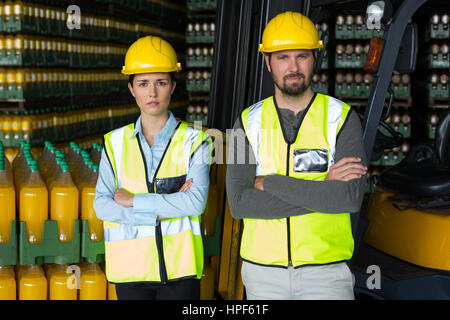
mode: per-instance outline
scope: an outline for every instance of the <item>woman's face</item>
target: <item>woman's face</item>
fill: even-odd
[[[172,81],[169,73],[160,72],[162,73],[155,73],[135,74],[132,85],[128,83],[129,90],[135,98],[136,102],[142,113],[152,116],[157,116],[162,115],[167,112],[170,101],[171,95],[173,93],[177,83]]]

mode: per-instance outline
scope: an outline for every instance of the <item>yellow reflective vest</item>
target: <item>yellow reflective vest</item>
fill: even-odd
[[[245,132],[254,152],[257,163],[256,174],[264,176],[274,174],[283,175],[306,180],[325,180],[330,166],[334,163],[336,138],[350,110],[350,106],[332,97],[317,93],[306,110],[294,142],[290,142],[285,137],[279,120],[278,109],[272,96],[244,110],[240,115]],[[261,265],[285,267],[292,266],[297,267],[307,265],[325,264],[348,260],[352,257],[354,244],[349,213],[330,214],[318,212],[279,219],[264,220],[260,219],[244,219],[244,228],[241,243],[241,256],[244,260]]]
[[[147,281],[165,283],[171,280],[189,278],[201,278],[203,270],[203,249],[200,225],[200,216],[187,216],[160,221],[157,226],[126,226],[133,229],[136,238],[125,240],[121,232],[120,224],[104,221],[105,235],[105,246],[106,274],[109,281],[118,283],[125,282]],[[115,175],[116,181],[116,189],[123,188],[134,194],[143,193],[149,193],[170,194],[178,191],[186,180],[190,159],[199,146],[207,142],[212,153],[212,139],[202,131],[193,128],[184,123],[179,123],[168,144],[151,184],[147,176],[146,166],[138,135],[131,138],[134,132],[134,123],[108,132],[104,137],[105,150]]]

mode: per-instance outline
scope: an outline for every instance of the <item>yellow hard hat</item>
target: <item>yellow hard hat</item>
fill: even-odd
[[[122,68],[122,73],[127,75],[136,74],[158,72],[177,72],[181,70],[181,65],[177,60],[176,52],[168,42],[157,36],[145,36],[134,42],[129,48],[125,57],[125,64]]]
[[[268,23],[264,30],[262,38],[262,42],[259,46],[259,51],[263,53],[267,53],[284,50],[295,49],[316,49],[321,50],[323,46],[322,40],[319,40],[318,36],[318,32],[312,21],[307,17],[297,12],[287,11],[276,16]]]

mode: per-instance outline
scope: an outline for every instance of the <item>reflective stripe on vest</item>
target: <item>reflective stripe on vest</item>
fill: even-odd
[[[203,269],[203,249],[200,225],[200,216],[188,216],[163,220],[156,226],[135,226],[104,221],[105,237],[106,276],[110,282],[132,282],[141,281],[164,282],[175,279],[190,277],[201,278]],[[134,132],[134,123],[112,131],[105,135],[105,150],[110,161],[116,177],[116,188],[123,188],[134,194],[141,193],[154,193],[167,194],[177,192],[185,182],[190,160],[193,154],[202,143],[208,143],[212,154],[212,140],[203,131],[195,129],[183,123],[179,123],[170,140],[151,183],[148,183],[147,173],[138,135],[131,138]]]
[[[279,119],[277,108],[272,96],[244,110],[241,115],[243,126],[254,152],[257,163],[257,175],[278,174],[306,180],[325,180],[330,166],[334,163],[336,138],[350,110],[350,106],[334,98],[317,93],[305,113],[295,141],[290,144],[286,142]],[[280,219],[265,220],[261,219],[244,219],[244,228],[241,244],[241,255],[243,259],[257,264],[286,267],[290,265],[297,267],[304,265],[333,263],[350,259],[353,253],[353,240],[349,213],[330,214],[316,212],[312,213]]]

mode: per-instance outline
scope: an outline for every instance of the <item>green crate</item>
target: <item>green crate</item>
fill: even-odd
[[[188,10],[208,10],[217,8],[217,0],[195,0],[193,1],[187,1],[187,6]]]
[[[394,166],[401,162],[404,159],[405,155],[401,152],[399,151],[397,155],[393,155],[395,154],[391,151],[389,153],[382,155],[381,160],[382,167],[383,166]]]
[[[394,92],[395,98],[402,99],[406,99],[410,97],[411,95],[410,91],[411,89],[411,84],[405,85],[402,83],[399,84],[394,86],[393,84],[391,87]]]
[[[364,24],[362,25],[356,25],[355,28],[354,33],[355,39],[371,39],[374,33],[374,30],[368,29],[367,30],[367,26]]]
[[[448,54],[444,56],[444,54],[440,53],[439,52],[436,56],[436,59],[433,58],[434,55],[430,54],[427,55],[426,60],[426,64],[428,68],[432,68],[434,69],[439,68],[443,68],[448,69],[449,67],[449,56]]]
[[[25,99],[25,93],[23,87],[14,83],[10,84],[7,84],[6,95],[6,99]]]
[[[371,85],[368,85],[364,83],[360,83],[362,84],[356,84],[354,89],[355,95],[356,96],[364,98],[368,97],[370,93],[371,87]]]
[[[11,222],[10,241],[6,244],[0,244],[0,266],[12,265],[16,265],[18,260],[18,248],[17,225],[17,220],[16,222],[15,220]]]
[[[7,87],[6,83],[0,83],[0,100],[4,100],[7,99]]]
[[[354,53],[351,55],[344,54],[340,55],[335,55],[335,67],[338,68],[363,68],[366,57],[365,53],[360,55],[359,56]]]
[[[186,83],[186,87],[187,91],[198,92],[209,92],[210,90],[210,80],[200,80],[202,81],[194,80],[187,80]]]
[[[104,240],[99,241],[95,242],[90,239],[89,224],[88,220],[82,220],[81,248],[81,259],[85,262],[95,262],[99,263],[105,261],[105,245]]]
[[[343,25],[337,25],[336,23],[335,28],[335,39],[344,39],[342,40],[349,39],[354,39],[355,37],[355,32],[356,26],[357,25],[353,24],[349,26],[345,24]]]
[[[80,224],[79,220],[76,220],[74,226],[74,234],[71,242],[59,242],[57,221],[53,220],[47,220],[44,222],[43,237],[42,242],[38,244],[30,244],[28,241],[26,229],[26,222],[20,221],[19,242],[19,264],[24,265],[50,263],[64,264],[71,263],[80,263]]]
[[[312,88],[314,92],[318,92],[324,94],[328,94],[329,90],[328,83],[324,83],[318,82],[320,83],[314,83],[312,84]]]
[[[402,134],[404,138],[410,138],[411,136],[411,125],[407,126],[406,126],[402,123],[401,122],[398,126],[394,126],[391,124],[388,125],[396,131]],[[390,134],[387,130],[380,126],[379,128],[381,132],[385,134],[386,135],[390,136]]]
[[[191,57],[186,60],[186,65],[188,68],[195,67],[212,67],[212,59],[210,58],[205,58],[201,57],[199,58],[195,57]]]
[[[428,89],[427,87],[428,92],[428,96],[429,98],[448,99],[449,96],[448,85],[444,85],[440,83],[439,83],[436,85],[428,84]]]
[[[441,23],[437,25],[437,28],[433,28],[433,24],[428,24],[426,28],[425,39],[427,42],[432,39],[448,39],[450,36],[449,32],[449,28],[445,29],[444,30],[444,25]]]
[[[335,95],[339,97],[358,97],[356,89],[356,85],[355,83],[349,84],[345,83],[339,84],[335,83]]]
[[[214,43],[214,34],[207,32],[199,31],[201,32],[193,32],[193,33],[189,35],[186,32],[186,43],[190,44],[199,43],[205,43],[210,44]]]

